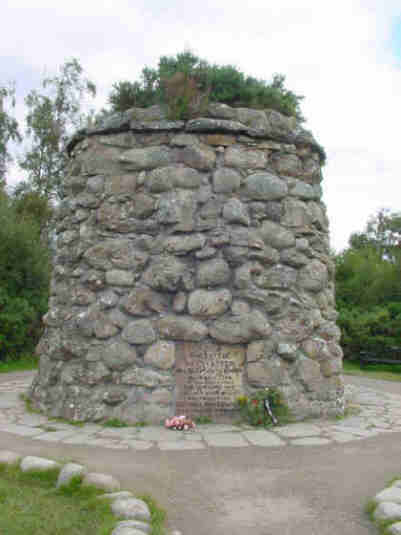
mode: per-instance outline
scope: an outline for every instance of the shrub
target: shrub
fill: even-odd
[[[253,426],[270,427],[274,424],[264,405],[264,401],[267,399],[274,415],[281,424],[289,421],[289,412],[288,408],[284,402],[281,392],[274,388],[265,388],[267,389],[260,390],[249,396],[240,396],[237,400],[237,405],[244,420]]]
[[[376,246],[366,233],[351,236],[350,242],[351,246],[336,257],[336,303],[339,314],[338,323],[342,333],[341,342],[346,359],[358,358],[359,353],[364,350],[393,347],[400,345],[401,335],[401,298],[400,263],[395,254],[390,257],[387,253],[383,254],[381,247]]]
[[[345,307],[339,308],[339,313],[338,322],[342,333],[341,342],[344,352],[344,357],[350,359],[358,357],[360,351],[379,347],[386,348],[400,345],[401,335],[401,313],[399,312],[401,303],[389,303],[385,305],[364,308],[360,307]]]
[[[133,107],[147,107],[155,104],[168,102],[168,82],[178,73],[196,82],[196,91],[214,101],[224,103],[236,107],[250,107],[262,109],[272,108],[288,116],[295,116],[300,121],[304,120],[300,107],[300,103],[303,97],[285,88],[285,77],[279,74],[275,74],[271,83],[248,76],[232,65],[213,65],[195,55],[189,51],[185,51],[173,57],[165,56],[160,57],[157,69],[145,67],[141,74],[141,81],[121,81],[114,84],[108,99],[113,111],[121,112]]]

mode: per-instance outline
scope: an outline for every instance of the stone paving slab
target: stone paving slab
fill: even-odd
[[[316,425],[307,423],[298,423],[292,424],[284,427],[280,427],[276,428],[276,431],[280,436],[289,438],[310,436],[319,435],[321,432],[321,428]]]
[[[202,425],[199,425],[197,428],[198,431],[202,433],[212,432],[213,433],[236,432],[240,432],[243,427],[233,425],[221,424],[206,424]]]
[[[204,439],[206,443],[210,446],[219,447],[244,447],[248,445],[248,444],[244,437],[239,433],[232,433],[228,432],[222,433],[213,433],[209,432],[204,434]]]
[[[185,432],[179,432],[171,430],[165,429],[162,427],[149,426],[141,429],[136,438],[139,440],[143,439],[144,440],[157,441],[157,442],[165,440],[168,441],[177,441],[184,440]]]
[[[200,433],[191,433],[187,434],[184,434],[184,439],[188,441],[202,441],[203,439],[203,435]]]
[[[306,437],[308,438],[303,438],[292,440],[291,440],[290,444],[292,445],[305,446],[317,446],[330,444],[330,440],[326,438],[316,437]]]
[[[133,428],[119,428],[113,429],[103,429],[98,432],[96,432],[96,436],[103,438],[119,438],[119,437],[123,438],[132,439],[138,437],[139,433],[137,429]]]
[[[67,444],[86,445],[92,445],[93,443],[93,438],[94,438],[93,434],[78,433],[76,434],[63,440],[62,442]]]
[[[9,424],[7,425],[3,425],[0,427],[0,431],[5,431],[11,433],[17,434],[18,435],[31,437],[43,433],[43,430],[39,428],[32,428],[32,427],[15,424]]]
[[[2,393],[0,399],[0,409],[5,409],[12,408],[15,406],[18,399],[18,395],[14,394],[4,393]]]
[[[71,430],[69,431],[63,431],[47,432],[43,432],[33,438],[36,440],[55,442],[61,441],[70,437],[75,433]]]
[[[28,426],[35,427],[39,426],[43,424],[48,424],[48,418],[42,415],[36,414],[31,414],[27,413],[18,419],[19,424]]]
[[[179,441],[181,442],[173,441],[162,441],[157,444],[160,450],[178,451],[183,450],[193,450],[204,449],[205,445],[201,442],[197,441],[186,441]]]
[[[127,445],[129,449],[142,450],[147,450],[153,447],[154,447],[154,443],[152,442],[141,440],[126,440],[122,441],[122,444]]]
[[[242,434],[252,445],[264,447],[269,447],[282,446],[287,444],[275,434],[271,432],[262,430],[250,430],[248,431],[244,431]]]
[[[368,424],[362,417],[350,417],[341,422],[341,426],[344,427],[351,427],[351,428],[355,427],[360,428],[358,427],[366,428]]]
[[[348,433],[334,432],[335,433],[330,433],[330,438],[337,442],[341,443],[345,443],[362,439],[362,437],[354,435]]]

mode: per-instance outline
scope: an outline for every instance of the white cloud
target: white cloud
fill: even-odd
[[[329,161],[324,171],[324,191],[331,223],[332,244],[338,249],[344,247],[350,232],[363,228],[369,215],[384,205],[399,210],[401,165],[399,141],[401,78],[400,63],[390,53],[391,24],[401,13],[398,0],[338,0],[334,2],[282,0],[276,3],[252,0],[245,4],[226,0],[205,0],[198,4],[185,0],[102,0],[71,1],[57,4],[52,0],[7,0],[2,10],[2,31],[0,41],[3,57],[12,59],[4,63],[3,80],[14,79],[26,90],[34,79],[40,78],[45,67],[48,72],[54,70],[68,58],[78,57],[89,76],[97,83],[100,91],[99,103],[103,103],[112,83],[124,79],[136,79],[144,65],[155,66],[160,55],[174,55],[188,45],[200,56],[218,64],[234,64],[248,74],[269,80],[274,72],[286,73],[288,87],[305,96],[303,111],[308,120],[307,125],[327,150]]]

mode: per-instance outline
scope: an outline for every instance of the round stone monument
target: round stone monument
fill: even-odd
[[[159,422],[166,417],[183,413],[190,417],[207,416],[218,422],[235,415],[237,398],[267,387],[279,388],[295,418],[343,413],[342,359],[334,300],[334,263],[330,256],[327,215],[321,197],[323,150],[310,133],[299,126],[295,120],[272,110],[256,110],[211,103],[201,117],[186,121],[170,121],[161,107],[137,108],[106,118],[100,127],[79,131],[68,144],[70,163],[64,181],[64,198],[57,211],[57,245],[45,331],[37,349],[41,366],[29,392],[33,405],[50,415],[75,420],[97,421],[116,417],[127,422]]]

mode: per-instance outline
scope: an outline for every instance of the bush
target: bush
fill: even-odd
[[[338,321],[342,333],[341,342],[345,358],[351,359],[358,358],[359,353],[364,350],[399,346],[401,338],[401,297],[400,264],[395,255],[391,256],[382,253],[381,248],[375,246],[362,234],[356,238],[354,234],[350,241],[351,246],[345,251],[336,257],[336,303],[339,314]]]
[[[338,308],[352,306],[368,308],[378,305],[386,305],[390,302],[401,301],[400,266],[381,257],[380,253],[371,246],[367,246],[360,249],[351,248],[336,257],[336,296]]]
[[[304,98],[285,88],[285,76],[278,74],[274,75],[271,83],[248,76],[231,65],[212,65],[187,50],[175,57],[161,56],[157,69],[145,67],[142,71],[141,81],[121,81],[113,85],[109,100],[113,111],[120,112],[132,107],[147,107],[155,104],[168,102],[167,95],[168,82],[176,73],[181,73],[189,80],[194,80],[200,93],[208,96],[209,100],[224,103],[236,107],[249,107],[263,109],[274,109],[288,116],[295,116],[300,121],[304,120],[300,108],[300,102]]]
[[[251,425],[258,427],[271,427],[274,423],[265,408],[264,401],[268,400],[272,412],[278,421],[278,423],[288,423],[290,416],[288,408],[284,402],[283,397],[280,391],[274,388],[266,388],[256,392],[251,396],[240,396],[236,401],[238,407],[241,415],[244,420]]]
[[[32,218],[23,218],[16,212],[11,202],[6,196],[0,199],[0,361],[9,358],[17,358],[19,354],[32,351],[37,342],[41,332],[41,318],[47,308],[49,279],[50,268],[48,250],[41,244],[39,227]]]
[[[387,348],[400,345],[401,335],[401,303],[389,303],[385,305],[366,308],[359,307],[339,308],[339,312],[338,323],[342,331],[341,343],[344,353],[344,357],[350,359],[357,358],[361,351],[379,347],[383,348]]]

